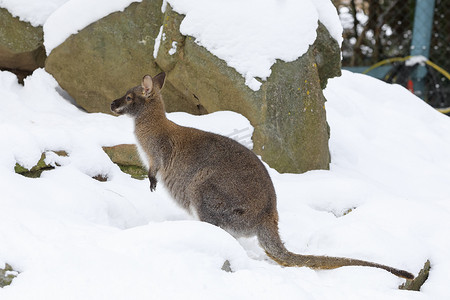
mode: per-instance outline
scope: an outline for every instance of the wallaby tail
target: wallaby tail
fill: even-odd
[[[347,266],[363,266],[381,268],[397,276],[407,279],[414,279],[414,275],[406,271],[375,263],[362,260],[346,258],[322,256],[304,255],[296,254],[288,251],[283,244],[279,235],[277,226],[272,223],[271,226],[265,226],[259,229],[257,236],[261,245],[269,257],[281,265],[286,266],[294,266],[303,267],[303,266],[315,269],[332,269]]]

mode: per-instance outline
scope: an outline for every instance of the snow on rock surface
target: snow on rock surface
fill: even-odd
[[[56,47],[67,39],[71,34],[75,34],[80,30],[92,23],[111,13],[118,11],[122,11],[133,2],[140,2],[140,0],[116,0],[112,1],[108,0],[98,0],[94,1],[88,0],[69,0],[48,17],[43,27],[44,31],[44,45],[48,54]]]
[[[44,25],[45,22],[50,15],[57,9],[65,3],[71,0],[5,0],[0,0],[0,7],[6,8],[13,16],[18,17],[23,21],[28,22],[35,27]]]
[[[248,86],[255,91],[260,89],[261,83],[256,78],[264,80],[271,75],[271,66],[279,59],[287,62],[295,60],[305,53],[310,45],[314,43],[319,19],[323,22],[335,39],[340,43],[342,42],[342,29],[336,11],[331,1],[291,0],[282,1],[272,0],[261,1],[257,0],[240,1],[236,0],[227,1],[223,0],[167,0],[178,13],[186,15],[180,26],[181,33],[195,37],[197,43],[205,48],[242,74]]]
[[[343,28],[335,7],[330,0],[315,0],[311,2],[313,2],[316,7],[319,14],[319,21],[324,24],[327,29],[332,37],[337,41],[340,47],[342,46],[343,38],[342,34],[343,32]]]
[[[160,46],[161,40],[163,37],[163,26],[164,28],[163,24],[160,28],[159,32],[156,38],[155,39],[155,44],[153,52],[153,56],[156,60],[158,52]]]
[[[44,45],[46,49],[47,55],[56,47],[67,39],[71,34],[75,34],[81,29],[111,13],[118,11],[122,11],[133,2],[140,2],[143,0],[98,0],[94,1],[88,0],[0,0],[0,7],[4,7],[12,14],[18,17],[23,21],[29,22],[34,26],[43,26],[44,32]]]

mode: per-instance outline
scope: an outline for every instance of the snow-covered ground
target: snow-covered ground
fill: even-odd
[[[8,262],[20,273],[10,286],[0,289],[0,299],[299,299],[448,299],[447,279],[450,275],[450,260],[448,256],[450,220],[449,180],[450,176],[450,120],[432,109],[400,86],[392,86],[366,76],[345,72],[341,78],[331,79],[326,90],[328,120],[331,127],[330,143],[332,162],[331,171],[312,171],[305,174],[280,174],[269,168],[277,191],[281,235],[288,248],[298,253],[337,255],[376,261],[417,273],[428,258],[432,264],[430,276],[420,293],[396,290],[402,280],[382,270],[360,267],[349,267],[325,271],[316,271],[306,268],[283,268],[267,258],[254,239],[236,240],[223,230],[194,220],[174,204],[161,184],[152,194],[147,180],[139,181],[120,171],[102,151],[101,146],[133,142],[132,123],[128,118],[80,112],[56,92],[57,82],[43,70],[38,70],[20,87],[11,73],[0,72],[0,194],[0,266]],[[251,133],[252,129],[245,117],[229,112],[222,112],[217,116],[190,117],[183,113],[169,114],[174,121],[230,135],[238,131]],[[15,162],[30,168],[37,161],[43,151],[65,150],[69,157],[48,156],[50,161],[61,165],[53,170],[43,172],[41,178],[31,179],[14,173]],[[225,260],[230,260],[233,274],[220,270]],[[100,182],[90,178],[99,174],[107,175],[108,182]]]

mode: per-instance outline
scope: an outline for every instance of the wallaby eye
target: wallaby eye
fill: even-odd
[[[132,97],[128,95],[127,94],[126,99],[127,101],[131,101],[132,99]]]

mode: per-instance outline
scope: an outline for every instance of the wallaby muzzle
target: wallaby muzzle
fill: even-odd
[[[110,107],[112,112],[117,114],[121,114],[122,112],[122,110],[120,109],[122,105],[122,98],[120,98],[115,100],[111,103],[111,107]]]

